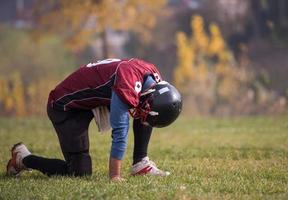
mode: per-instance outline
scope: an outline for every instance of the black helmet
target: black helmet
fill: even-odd
[[[141,95],[140,102],[139,106],[131,112],[132,116],[137,118],[141,118],[142,122],[148,124],[153,127],[164,127],[169,125],[176,120],[180,113],[182,108],[182,100],[181,96],[175,87],[165,81],[161,81],[142,93]]]

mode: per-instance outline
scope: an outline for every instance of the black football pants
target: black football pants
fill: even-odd
[[[23,159],[23,163],[27,168],[36,169],[49,176],[52,175],[72,175],[76,176],[91,175],[92,173],[92,163],[91,158],[89,154],[89,142],[88,131],[89,125],[93,117],[92,111],[88,110],[84,110],[60,111],[53,109],[49,106],[47,106],[47,113],[56,131],[59,141],[62,152],[64,156],[65,160],[55,159],[50,159],[37,156],[31,155]]]
[[[92,165],[91,158],[89,154],[89,142],[88,131],[89,125],[93,117],[93,112],[86,110],[60,111],[53,109],[48,106],[47,111],[49,117],[56,131],[62,152],[64,156],[65,160],[45,158],[33,155],[28,156],[22,160],[26,168],[36,169],[49,176],[54,175],[73,175],[75,176],[92,175]],[[150,138],[152,131],[152,127],[146,126],[141,123],[139,119],[134,119],[133,123],[134,141],[133,164],[138,162],[147,155],[147,151]]]

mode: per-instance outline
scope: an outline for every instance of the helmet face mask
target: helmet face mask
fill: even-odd
[[[148,125],[149,125],[146,121],[149,114],[150,111],[151,113],[151,105],[150,107],[151,102],[149,102],[149,97],[153,91],[147,94],[141,95],[140,102],[137,108],[132,108],[129,110],[130,114],[133,118],[140,119],[143,124]]]
[[[181,96],[175,87],[164,81],[163,81],[156,84],[149,89],[141,95],[139,106],[136,108],[134,108],[132,112],[130,110],[130,114],[135,118],[140,118],[143,124],[148,124],[153,127],[163,127],[167,126],[177,119],[181,111],[182,107],[182,101]]]

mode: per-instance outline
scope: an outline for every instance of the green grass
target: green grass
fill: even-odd
[[[149,151],[150,158],[156,162],[158,166],[171,172],[171,176],[166,178],[156,177],[133,177],[129,176],[133,146],[133,133],[129,133],[129,144],[123,163],[123,176],[128,180],[122,184],[111,183],[108,178],[107,172],[111,138],[109,134],[105,135],[99,135],[93,122],[90,128],[90,144],[93,163],[93,176],[86,178],[48,177],[36,171],[23,173],[20,178],[11,178],[5,176],[6,163],[9,158],[9,150],[13,144],[22,141],[27,145],[34,154],[50,157],[63,158],[52,126],[47,119],[10,119],[0,118],[0,199],[154,199],[269,199],[288,199],[288,116],[279,116],[277,117],[245,117],[217,119],[213,118],[196,118],[190,119],[182,118],[168,128],[155,129],[151,139]]]

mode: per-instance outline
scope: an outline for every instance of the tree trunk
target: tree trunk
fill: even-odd
[[[107,33],[107,29],[105,28],[104,27],[103,33],[102,31],[100,38],[101,36],[102,44],[102,54],[103,58],[109,58],[109,53],[110,55],[109,50],[109,45]]]

